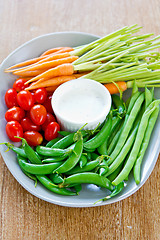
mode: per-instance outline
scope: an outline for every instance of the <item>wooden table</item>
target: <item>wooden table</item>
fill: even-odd
[[[160,197],[159,199],[160,191],[160,163],[158,161],[149,179],[140,190],[130,197],[120,202],[107,206],[91,208],[67,208],[54,205],[41,200],[33,196],[24,189],[13,177],[3,162],[2,156],[0,159],[0,211],[1,216],[0,227],[0,239],[7,240],[23,239],[28,240],[35,240],[39,239],[46,240],[53,239],[58,240],[65,239],[84,240],[88,239],[133,240],[156,240],[160,239]],[[102,36],[125,25],[138,24],[144,26],[142,33],[154,32],[160,34],[160,0],[73,0],[0,0],[0,34],[1,38],[0,55],[0,62],[13,50],[23,43],[37,36],[51,32],[62,31],[80,31],[95,34]]]

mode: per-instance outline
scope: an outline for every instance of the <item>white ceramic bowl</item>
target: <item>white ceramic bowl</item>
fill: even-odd
[[[62,130],[74,132],[81,128],[89,130],[95,129],[99,124],[103,123],[110,110],[111,104],[111,96],[108,90],[100,83],[93,80],[80,78],[75,80],[70,81],[63,84],[57,88],[52,97],[52,107],[57,119],[60,124]]]
[[[71,207],[89,207],[105,205],[113,203],[121,200],[129,196],[138,190],[145,182],[147,180],[153,169],[157,160],[160,148],[160,115],[156,124],[147,150],[144,158],[142,166],[141,183],[137,186],[133,178],[132,174],[130,174],[129,179],[126,186],[120,194],[109,200],[104,202],[100,202],[95,205],[94,203],[98,200],[106,196],[107,192],[106,189],[102,189],[93,185],[84,185],[82,190],[78,196],[65,196],[57,195],[44,188],[39,182],[36,189],[32,180],[25,176],[19,167],[17,162],[15,153],[11,151],[5,152],[6,148],[4,145],[0,145],[0,150],[3,157],[4,161],[7,166],[9,170],[19,183],[28,191],[32,194],[46,201],[59,205]],[[88,34],[84,33],[72,32],[65,32],[63,33],[53,33],[38,37],[24,44],[18,48],[7,57],[3,62],[0,67],[0,79],[1,83],[0,88],[0,142],[8,142],[9,140],[6,135],[5,128],[6,122],[4,116],[7,109],[4,102],[4,97],[6,90],[12,86],[15,78],[12,74],[8,74],[4,73],[4,69],[14,64],[24,60],[38,56],[44,51],[48,49],[53,47],[64,46],[72,46],[72,47],[88,43],[98,38],[98,37]],[[155,96],[157,99],[160,95],[160,89],[155,89]],[[125,94],[127,98],[131,94],[128,90]]]

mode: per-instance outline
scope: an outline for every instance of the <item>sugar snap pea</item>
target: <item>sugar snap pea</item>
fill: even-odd
[[[53,139],[46,144],[46,147],[50,147],[54,145],[52,144],[54,144],[62,138],[58,137],[54,139]]]
[[[120,173],[113,182],[114,185],[117,185],[125,179],[129,174],[134,165],[135,162],[141,146],[144,136],[147,126],[149,117],[151,116],[152,112],[156,109],[160,102],[160,100],[155,100],[148,106],[143,115],[139,126],[135,141],[132,149],[128,159],[125,165]]]
[[[55,173],[54,174],[50,174],[49,177],[54,184],[59,184],[63,182],[64,180],[59,174]]]
[[[67,154],[70,154],[71,153],[71,149],[64,149],[52,148],[41,146],[37,146],[36,149],[36,151],[40,154],[44,156],[48,156],[49,158],[49,156],[54,157],[59,156],[63,156]]]
[[[2,143],[4,144],[10,149],[16,153],[17,154],[25,158],[27,158],[27,156],[23,148],[17,147],[10,143]]]
[[[110,115],[105,121],[105,123],[100,131],[92,138],[86,142],[84,143],[84,147],[87,151],[93,149],[97,148],[104,142],[108,135],[108,127],[112,124],[111,117]]]
[[[142,93],[137,99],[135,103],[127,120],[126,123],[124,121],[124,126],[119,138],[119,139],[114,150],[111,154],[110,157],[111,157],[109,161],[108,160],[108,164],[111,164],[117,156],[121,150],[129,134],[134,122],[136,117],[139,112],[141,107],[144,100],[144,93]]]
[[[143,140],[141,148],[135,163],[133,170],[134,177],[136,184],[139,184],[140,182],[140,178],[141,164],[145,153],[148,146],[151,135],[152,132],[158,116],[159,111],[159,107],[157,107],[153,112],[150,117],[148,123],[148,125],[145,133],[144,140]]]
[[[80,184],[85,183],[94,184],[101,187],[109,189],[111,191],[113,191],[114,187],[111,183],[107,178],[96,173],[86,172],[84,173],[80,173],[72,175],[64,179],[64,181],[61,185],[60,183],[60,187],[70,186],[72,184]]]
[[[79,164],[80,168],[82,168],[87,164],[87,160],[88,161],[86,156],[82,154],[80,159]]]
[[[32,164],[28,163],[25,161],[21,159],[20,158],[19,163],[20,167],[24,169],[26,172],[37,175],[41,175],[50,174],[63,163],[59,162],[57,163],[43,164]]]
[[[54,172],[59,173],[65,173],[69,171],[77,164],[81,157],[83,149],[83,138],[82,138],[76,142],[74,149],[72,153],[66,161],[59,167],[55,170],[54,171]]]

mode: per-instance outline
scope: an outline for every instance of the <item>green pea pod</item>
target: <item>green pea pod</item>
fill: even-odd
[[[44,175],[38,175],[36,176],[39,181],[39,183],[40,181],[42,185],[49,190],[57,194],[70,196],[77,195],[77,193],[70,191],[69,190],[56,187],[50,179]]]
[[[114,150],[110,156],[110,161],[109,159],[108,164],[111,164],[117,156],[121,150],[129,134],[135,120],[141,108],[142,104],[144,100],[144,93],[142,93],[137,99],[132,109],[128,118],[127,119],[126,124],[124,121],[124,126],[119,138],[119,139],[116,146]]]
[[[53,139],[46,144],[46,147],[52,147],[53,145],[54,144],[62,138],[58,137],[54,139]]]
[[[0,144],[5,144],[6,146],[17,154],[25,158],[27,158],[27,156],[24,150],[25,149],[19,148],[21,147],[16,147],[10,143],[2,143]]]
[[[102,160],[98,157],[97,159],[89,162],[83,167],[82,168],[79,166],[75,166],[74,168],[64,174],[68,175],[77,174],[75,173],[89,172],[93,170],[98,166],[100,165],[101,161]]]
[[[159,107],[157,107],[154,111],[150,117],[147,128],[145,134],[144,139],[142,143],[141,148],[135,163],[133,170],[134,177],[136,184],[139,184],[140,183],[140,179],[141,167],[142,161],[145,154],[146,150],[148,146],[151,135],[152,132],[158,116],[159,111]]]
[[[83,168],[87,163],[87,157],[86,156],[82,154],[79,162],[80,168]]]
[[[58,133],[64,137],[70,135],[71,133],[72,132],[64,131],[59,131]]]
[[[108,129],[112,122],[111,117],[110,115],[106,120],[105,123],[100,131],[92,138],[91,139],[84,143],[84,147],[87,151],[93,149],[97,148],[104,142],[107,137],[109,133]]]
[[[94,160],[98,157],[99,157],[99,155],[93,152],[92,154],[91,152],[91,159]]]
[[[20,167],[24,174],[35,182],[35,188],[37,185],[37,180],[36,176],[27,172],[23,169],[24,168],[20,166],[19,161],[21,160],[25,160],[27,163],[27,159],[23,157],[18,154],[17,153],[17,157],[18,163]]]
[[[118,185],[121,182],[128,176],[130,172],[133,167],[139,153],[140,149],[145,133],[148,123],[148,121],[152,113],[158,106],[160,102],[160,100],[156,100],[152,102],[145,111],[142,117],[138,130],[134,144],[128,159],[125,165],[120,173],[117,177],[113,182],[114,185]]]
[[[127,114],[131,114],[130,113],[136,101],[139,97],[141,94],[141,92],[135,92],[132,96],[130,100],[129,105],[127,109]]]
[[[123,117],[125,113],[125,104],[119,96],[114,94],[113,96],[112,94],[112,99],[113,103],[117,109],[118,116]]]
[[[82,138],[76,142],[74,149],[72,153],[68,159],[59,167],[55,170],[54,171],[54,172],[59,173],[65,173],[69,171],[77,164],[81,157],[83,149],[83,138]]]
[[[37,152],[42,155],[45,156],[50,157],[48,156],[52,157],[65,156],[66,154],[70,154],[72,150],[70,149],[64,149],[52,148],[41,146],[37,146],[36,149]]]
[[[146,86],[145,88],[145,109],[147,109],[147,108],[150,104],[152,101],[152,94],[149,89],[148,90]]]
[[[22,160],[19,160],[19,164],[21,168],[23,168],[26,172],[37,175],[41,175],[50,174],[58,167],[63,163],[60,162],[56,163],[44,164],[46,165],[40,164],[32,164],[28,163],[24,160],[20,159]]]
[[[60,187],[70,186],[72,184],[84,184],[82,183],[90,184],[94,184],[101,187],[108,189],[111,191],[113,191],[114,187],[111,183],[107,178],[96,173],[86,172],[84,173],[80,173],[72,175],[64,179],[64,181],[61,185],[60,183]]]
[[[64,180],[59,174],[55,173],[54,174],[50,174],[49,177],[54,184],[59,184],[63,182]]]
[[[74,188],[77,194],[82,190],[82,185],[80,184],[78,184],[74,186]]]
[[[123,190],[124,186],[124,182],[119,183],[116,187],[115,185],[115,187],[113,191],[112,190],[111,194],[97,201],[96,203],[100,201],[105,201],[117,195]]]
[[[119,173],[122,169],[123,165],[123,163],[122,163],[118,166],[120,167],[116,167],[118,168],[111,174],[107,177],[111,182],[117,177]]]
[[[34,150],[30,147],[25,139],[21,138],[22,140],[22,145],[26,155],[27,155],[27,157],[30,161],[31,162],[35,164],[42,164],[41,158],[36,154]]]

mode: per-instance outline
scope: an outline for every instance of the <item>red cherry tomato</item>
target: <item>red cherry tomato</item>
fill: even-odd
[[[47,92],[45,88],[40,88],[35,91],[34,96],[35,102],[40,103],[40,104],[44,103],[47,98]]]
[[[47,112],[45,107],[42,105],[38,104],[36,105],[35,105],[31,108],[30,113],[30,117],[33,122],[37,125],[42,125],[45,121],[47,116]]]
[[[23,109],[19,107],[13,107],[9,109],[8,110],[5,114],[5,118],[7,122],[8,120],[8,122],[14,120],[20,122],[25,115],[25,113]]]
[[[34,99],[32,95],[29,91],[24,90],[20,91],[17,95],[17,101],[20,107],[24,109],[25,110],[30,110],[31,108],[34,104]]]
[[[14,106],[18,106],[17,99],[17,93],[15,89],[9,89],[6,91],[5,98],[5,102],[8,108],[12,108]]]
[[[46,128],[45,133],[45,138],[48,142],[49,141],[57,137],[58,135],[58,131],[60,131],[60,125],[56,122],[51,122],[51,124],[50,122]]]
[[[42,125],[42,129],[44,132],[46,128],[50,122],[55,122],[56,120],[54,116],[50,113],[47,113],[47,116],[45,121]]]
[[[53,108],[52,110],[51,102],[52,96],[48,96],[46,100],[43,104],[44,107],[46,108],[47,112],[52,113],[53,113]]]
[[[30,85],[26,84],[25,86],[26,79],[25,79],[20,78],[16,80],[13,85],[13,89],[14,89],[18,92],[22,91],[23,90]]]
[[[20,123],[23,129],[23,131],[40,131],[41,130],[41,126],[36,125],[27,117],[26,117],[22,119]]]
[[[15,138],[15,136],[22,137],[23,137],[23,131],[22,127],[19,122],[15,121],[11,121],[7,123],[6,128],[6,132],[11,141],[16,142],[22,141],[20,140],[22,139]]]
[[[23,136],[26,140],[29,145],[32,146],[36,146],[41,144],[43,140],[43,138],[41,134],[39,132],[35,131],[25,131]]]

